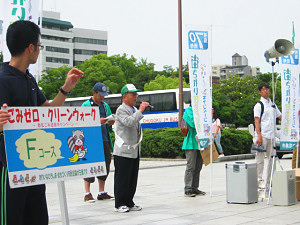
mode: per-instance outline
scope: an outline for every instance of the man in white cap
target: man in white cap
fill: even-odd
[[[116,115],[116,119],[114,151],[114,157],[115,175],[114,179],[115,211],[122,213],[132,211],[139,211],[143,208],[134,204],[133,199],[136,191],[139,166],[139,158],[141,154],[142,128],[141,128],[140,121],[143,117],[142,113],[149,104],[148,102],[142,102],[137,110],[135,106],[137,99],[139,90],[132,84],[127,84],[122,88],[121,93],[123,101],[122,105],[117,108]]]
[[[111,156],[111,151],[113,146],[109,132],[113,132],[112,127],[114,120],[109,121],[108,124],[106,118],[112,114],[111,110],[108,104],[102,100],[108,95],[108,88],[104,83],[98,82],[94,85],[93,92],[93,96],[88,100],[83,103],[82,106],[95,106],[99,107],[102,135],[104,151],[106,167],[107,175],[103,176],[98,176],[99,192],[97,196],[97,200],[103,200],[112,199],[114,198],[104,191],[105,183],[110,170]],[[85,193],[84,200],[86,202],[92,203],[96,201],[95,200],[92,195],[90,191],[90,184],[95,181],[95,177],[91,177],[87,178],[84,178]]]

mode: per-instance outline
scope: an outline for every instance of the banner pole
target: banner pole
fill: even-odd
[[[210,169],[210,197],[212,197],[212,135],[209,136],[211,136],[210,139],[210,164],[211,162]]]
[[[210,160],[211,164],[210,179],[210,197],[212,197],[212,172],[213,170],[212,165],[213,161],[212,158],[213,160],[212,153],[212,147],[213,143],[212,132],[210,132],[210,144],[211,142],[210,151]],[[212,73],[210,73],[210,90],[211,106],[211,113],[212,111]],[[210,56],[211,66],[212,64],[212,26],[211,24],[210,40],[211,46],[210,50],[210,54],[211,58]]]
[[[300,168],[298,167],[299,159],[299,143],[297,144],[297,148],[296,161],[296,168]]]
[[[65,225],[69,225],[69,219],[67,203],[65,187],[65,185],[64,181],[59,181],[61,182],[57,182],[58,187],[58,191],[60,203],[61,214],[62,220],[62,224]]]

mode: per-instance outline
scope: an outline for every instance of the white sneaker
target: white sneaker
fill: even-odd
[[[142,207],[140,206],[134,205],[134,206],[129,208],[130,211],[141,211],[142,209]]]
[[[121,206],[119,207],[114,209],[115,213],[116,212],[124,213],[129,212],[129,208],[126,206]]]

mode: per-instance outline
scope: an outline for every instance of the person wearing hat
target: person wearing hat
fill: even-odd
[[[108,88],[104,83],[98,82],[94,85],[93,92],[93,96],[82,104],[83,107],[97,106],[99,107],[102,135],[104,151],[106,167],[107,175],[103,176],[97,176],[99,187],[99,192],[96,199],[101,200],[112,199],[114,198],[104,191],[105,183],[110,170],[111,156],[111,151],[113,146],[109,132],[113,132],[112,127],[115,121],[112,120],[107,123],[107,117],[112,115],[111,109],[107,103],[103,101],[108,94]],[[90,184],[95,181],[95,177],[88,178],[84,178],[85,193],[84,200],[86,202],[92,203],[96,201],[95,200],[92,195],[90,191]]]
[[[149,104],[148,102],[142,102],[137,110],[135,106],[137,99],[139,90],[132,84],[127,84],[121,89],[121,93],[123,102],[118,108],[116,112],[115,137],[114,149],[113,153],[114,157],[115,174],[114,179],[115,209],[116,212],[122,213],[132,211],[139,211],[143,208],[134,204],[133,199],[136,191],[139,166],[139,158],[141,153],[142,129],[141,128],[140,121],[143,117],[142,113]]]

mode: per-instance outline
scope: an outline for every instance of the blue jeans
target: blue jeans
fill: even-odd
[[[221,133],[219,133],[221,132],[217,133],[216,139],[215,137],[214,140],[217,146],[217,148],[220,154],[223,153],[223,152],[221,144]],[[213,138],[215,134],[213,132]]]

